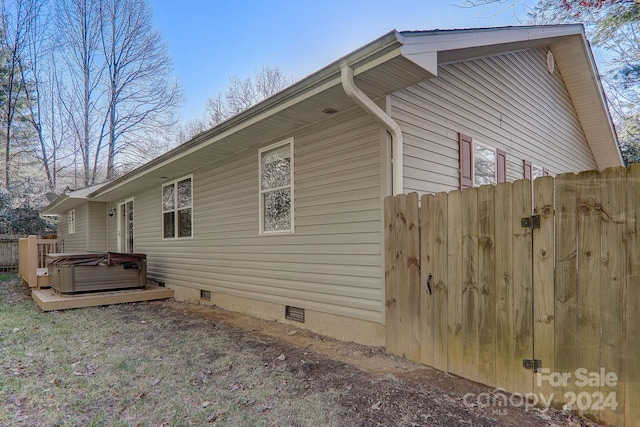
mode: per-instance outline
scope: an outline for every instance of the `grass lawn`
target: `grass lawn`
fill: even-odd
[[[335,390],[309,391],[304,377],[287,369],[280,369],[277,363],[267,363],[259,352],[247,351],[248,338],[232,330],[223,330],[205,319],[192,317],[159,304],[131,304],[44,313],[40,311],[20,285],[15,275],[0,276],[0,426],[119,426],[252,425],[340,425],[331,404]]]

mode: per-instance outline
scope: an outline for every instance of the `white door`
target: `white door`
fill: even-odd
[[[134,206],[133,199],[130,199],[118,204],[118,222],[117,226],[118,230],[118,252],[133,252],[134,248]]]

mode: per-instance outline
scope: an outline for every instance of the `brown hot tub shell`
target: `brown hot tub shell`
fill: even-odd
[[[47,255],[47,266],[50,286],[57,291],[64,294],[142,288],[146,287],[146,255],[133,253],[99,252],[87,252],[83,253],[53,253]]]

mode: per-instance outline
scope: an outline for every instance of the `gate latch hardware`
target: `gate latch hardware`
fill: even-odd
[[[529,228],[533,229],[536,228],[540,228],[540,215],[531,215],[533,216],[522,218],[521,221],[521,227]]]
[[[534,372],[539,372],[542,368],[542,361],[538,359],[523,359],[523,367],[526,369],[531,370]]]

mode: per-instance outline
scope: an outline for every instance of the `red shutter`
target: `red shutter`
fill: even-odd
[[[532,164],[530,161],[524,160],[524,178],[527,179],[531,180],[532,178]]]
[[[506,152],[499,149],[497,149],[496,163],[497,179],[497,183],[507,182],[506,163]]]
[[[473,168],[472,145],[472,141],[471,137],[459,133],[459,163],[460,185],[460,189],[468,188],[473,186],[472,173]]]

